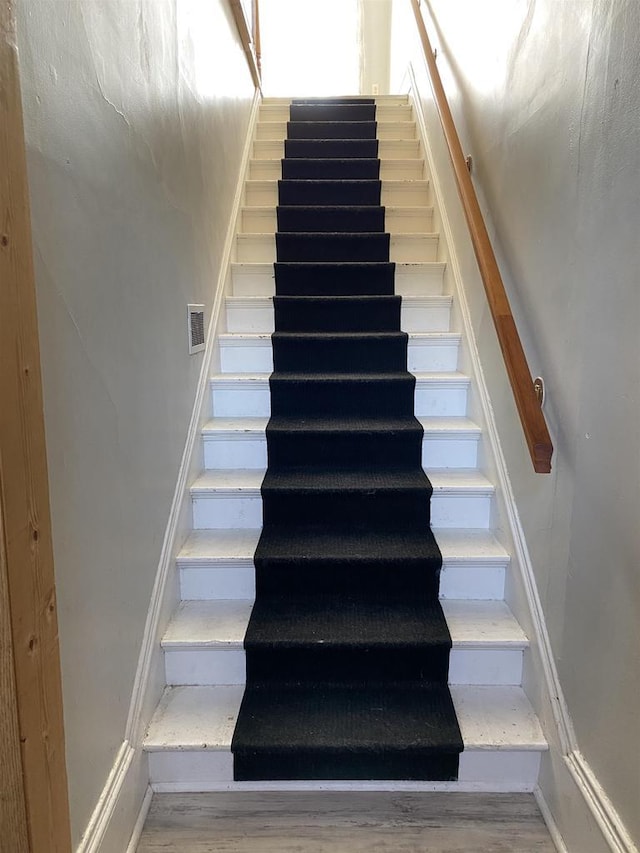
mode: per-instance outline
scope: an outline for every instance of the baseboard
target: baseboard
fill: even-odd
[[[541,769],[540,784],[535,792],[536,799],[559,853],[638,853],[638,849],[625,827],[619,815],[598,782],[593,772],[581,754],[576,751],[567,756],[550,753],[546,765]]]
[[[136,853],[138,845],[151,804],[153,795],[153,789],[149,786],[146,792],[127,848],[125,853]]]
[[[604,839],[614,853],[638,853],[638,848],[628,832],[622,820],[597,779],[595,774],[581,753],[576,750],[565,758],[569,771],[588,806],[590,811],[602,833]]]
[[[535,798],[541,813],[552,839],[558,853],[570,853],[564,842],[551,811],[546,801],[540,788],[536,787],[534,794]]]
[[[206,343],[193,406],[147,615],[123,743],[119,750],[108,778],[76,853],[120,853],[133,843],[134,834],[150,801],[150,792],[146,756],[142,749],[142,739],[161,695],[164,684],[160,638],[175,604],[176,592],[173,583],[176,552],[181,544],[181,532],[184,528],[189,483],[193,476],[194,459],[204,415],[216,335],[230,264],[234,240],[261,97],[257,89],[254,95],[232,208],[209,320]]]
[[[122,853],[129,841],[131,830],[140,811],[140,805],[144,798],[145,785],[141,783],[148,775],[146,758],[139,747],[137,751],[128,741],[124,741],[121,745],[102,793],[79,845],[75,853]]]

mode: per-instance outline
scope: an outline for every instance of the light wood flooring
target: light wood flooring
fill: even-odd
[[[428,853],[553,853],[555,848],[532,794],[495,795],[446,793],[323,792],[269,793],[234,792],[210,794],[155,794],[136,853],[307,853]]]

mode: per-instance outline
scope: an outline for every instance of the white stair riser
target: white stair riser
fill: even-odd
[[[267,446],[264,434],[249,439],[245,437],[239,440],[237,435],[219,436],[204,436],[204,468],[208,470],[221,469],[266,469],[267,463]]]
[[[393,121],[410,121],[412,118],[412,107],[407,104],[392,105],[393,104],[376,104],[375,120],[378,122]],[[290,120],[290,106],[287,104],[264,104],[260,107],[259,122],[286,122]]]
[[[150,784],[158,791],[203,792],[207,791],[251,789],[255,790],[302,789],[309,786],[297,786],[293,783],[276,785],[265,783],[233,783],[233,757],[229,749],[219,750],[150,752],[149,757]],[[487,749],[483,750],[466,750],[460,755],[459,778],[457,783],[414,784],[416,790],[439,790],[462,791],[482,790],[488,792],[530,792],[536,788],[540,763],[540,752],[532,750],[509,750]],[[355,782],[348,786],[344,783],[340,786],[344,789],[358,790],[363,784]],[[391,782],[388,786],[390,790],[400,786]],[[320,782],[311,787],[327,787]],[[384,789],[384,783],[380,783],[380,788]]]
[[[211,495],[192,498],[193,522],[194,529],[216,529],[221,530],[230,528],[241,529],[254,529],[263,525],[262,499],[260,495],[252,493],[245,497],[243,493],[235,494],[218,494],[212,491]]]
[[[177,686],[192,685],[196,686],[215,685],[230,685],[235,684],[242,685],[246,684],[246,658],[244,649],[188,649],[174,650],[166,649],[164,653],[165,665],[165,678],[167,686]]]
[[[270,417],[270,393],[268,383],[262,381],[259,385],[250,383],[224,382],[215,379],[212,383],[212,407],[214,416],[223,417]],[[415,412],[416,416],[466,416],[468,385],[459,383],[448,385],[417,382],[415,396]]]
[[[458,438],[430,435],[426,434],[423,440],[422,451],[422,465],[425,469],[448,468],[475,468],[477,465],[479,436],[473,435]]]
[[[410,264],[396,266],[395,279],[395,293],[402,296],[420,296],[441,295],[443,290],[444,264],[437,263],[432,265]],[[233,295],[238,297],[247,296],[273,296],[275,292],[275,276],[273,266],[269,264],[260,265],[244,264],[232,264],[232,275]]]
[[[246,655],[244,649],[197,648],[189,649],[165,649],[165,664],[166,684],[170,686],[202,686],[246,683]],[[522,676],[522,650],[505,648],[489,649],[457,649],[453,647],[450,657],[449,683],[456,685],[520,685]]]
[[[243,339],[238,335],[238,340],[220,339],[219,346],[221,372],[226,373],[271,373],[273,369],[273,350],[270,338]],[[409,371],[422,372],[455,371],[457,367],[459,342],[456,338],[452,341],[438,342],[438,340],[413,342],[410,338],[407,353],[408,367]]]
[[[224,492],[220,493],[213,490],[206,494],[197,494],[192,497],[193,517],[193,525],[195,529],[258,528],[263,525],[261,494],[252,491],[233,493]],[[454,494],[439,494],[435,489],[431,501],[431,524],[436,527],[445,528],[476,528],[487,529],[489,525],[491,502],[491,494],[467,494],[463,492]]]
[[[442,417],[449,416],[465,416],[467,412],[467,403],[468,387],[460,384],[447,386],[430,383],[423,383],[417,382],[415,396],[415,413],[417,417],[424,416]]]
[[[220,469],[265,469],[267,464],[267,446],[264,434],[249,437],[245,434],[230,434],[221,435],[209,434],[204,435],[204,467],[209,470]],[[477,463],[478,436],[474,435],[457,438],[448,435],[442,436],[426,434],[423,440],[422,453],[422,465],[426,468],[475,468]]]
[[[179,572],[181,599],[186,600],[251,600],[255,598],[255,569],[252,563],[245,565],[235,565],[225,564],[206,567],[181,567]],[[444,599],[499,600],[503,599],[506,571],[506,565],[485,565],[472,563],[448,565],[445,559],[440,578],[440,597]]]
[[[417,306],[405,303],[401,305],[401,327],[404,331],[413,332],[448,331],[450,324],[450,312],[451,306],[449,301],[438,301],[432,305],[426,304]],[[226,317],[226,326],[229,333],[272,333],[275,327],[273,303],[268,303],[260,306],[246,305],[239,305],[227,302]]]
[[[426,206],[421,208],[410,208],[391,210],[387,210],[385,216],[384,231],[393,234],[428,232],[432,231],[433,215],[432,208]],[[275,233],[277,229],[277,217],[275,209],[271,208],[249,207],[243,210],[240,221],[240,232],[247,234]]]
[[[430,206],[430,191],[428,182],[411,181],[401,182],[382,181],[381,204],[386,207],[403,207]],[[248,182],[245,186],[245,206],[274,207],[278,204],[278,187],[276,181],[264,182]]]
[[[379,140],[378,155],[381,160],[390,159],[412,159],[421,157],[420,142],[416,139],[409,140]],[[259,140],[254,142],[253,151],[253,158],[269,160],[276,159],[283,159],[285,155],[283,140]]]
[[[253,387],[249,384],[233,382],[224,383],[214,380],[212,384],[212,412],[214,416],[223,417],[269,417],[271,400],[268,383],[261,382],[259,387]]]
[[[410,235],[392,235],[389,248],[389,260],[397,262],[428,262],[437,260],[439,239],[437,235]],[[276,243],[274,235],[268,234],[242,234],[237,236],[236,249],[236,260],[241,263],[273,263],[276,259]]]

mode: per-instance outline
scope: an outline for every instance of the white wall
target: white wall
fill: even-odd
[[[211,307],[254,91],[226,0],[20,0],[19,41],[31,191],[60,628],[68,767],[74,845],[86,826],[123,739],[143,630],[203,356],[187,355],[186,305],[192,301]]]
[[[545,378],[549,398],[545,409],[555,447],[552,475],[535,475],[514,417],[513,402],[502,395],[489,363],[487,379],[498,390],[492,400],[500,436],[527,541],[562,686],[580,750],[635,840],[640,840],[640,740],[636,735],[640,694],[640,540],[637,517],[640,500],[640,309],[638,226],[640,219],[640,101],[640,4],[635,0],[485,0],[430,0],[438,28],[438,61],[466,152],[474,157],[473,177],[494,238],[498,258],[532,370]],[[402,54],[402,34],[396,33],[395,82],[409,57]],[[485,316],[477,328],[481,351],[492,330]]]
[[[390,40],[389,36],[392,16],[392,0],[359,0],[360,34],[360,92],[364,95],[372,95],[374,85],[378,86],[379,95],[389,94],[390,60]]]

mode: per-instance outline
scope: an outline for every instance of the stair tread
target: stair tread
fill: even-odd
[[[255,603],[246,640],[247,648],[261,646],[287,648],[295,647],[314,648],[321,644],[323,648],[340,647],[352,649],[420,647],[437,645],[446,648],[450,647],[450,637],[440,605],[436,600],[414,596],[410,599],[367,597],[344,593],[337,594],[297,595],[293,597],[272,594],[260,595]]]
[[[202,563],[206,565],[216,561],[237,561],[253,564],[253,558],[261,533],[261,529],[230,529],[228,530],[195,530],[190,533],[178,556],[178,565]],[[434,532],[445,563],[458,563],[472,560],[476,562],[495,563],[507,563],[510,558],[507,552],[490,531],[473,529],[451,529],[441,530],[435,529]],[[400,549],[400,544],[387,536],[383,539],[393,553]],[[355,530],[352,536],[354,542],[359,543],[359,534]],[[322,538],[322,533],[317,530],[312,534]],[[326,541],[322,541],[322,546],[328,554]],[[400,539],[408,535],[404,531]]]
[[[340,332],[336,331],[322,332],[289,332],[277,331],[275,332],[243,332],[221,333],[218,337],[220,342],[226,344],[242,341],[248,343],[270,345],[275,334],[276,339],[336,340],[341,341],[352,339],[365,342],[369,340],[380,339],[394,340],[398,338],[408,336],[409,342],[446,341],[459,341],[461,337],[460,333],[439,331],[419,332],[387,331],[350,331]]]
[[[237,296],[228,296],[224,298],[228,307],[239,307],[272,309],[274,304],[274,298],[282,302],[289,301],[315,303],[338,304],[342,301],[347,302],[360,302],[384,304],[391,300],[401,299],[401,305],[408,305],[412,307],[430,307],[445,305],[449,307],[452,303],[452,297],[448,295],[399,296],[393,295],[363,295],[311,296],[303,295],[297,296],[287,295],[274,297],[257,295]]]
[[[394,489],[401,486],[418,487],[424,483],[423,474],[420,469],[396,472],[392,470],[381,472],[307,471],[295,472],[282,472],[270,476],[271,483],[276,482],[284,488],[305,487],[316,489],[352,488],[356,490],[371,488],[383,488]],[[266,473],[264,469],[217,469],[203,472],[191,486],[191,495],[206,495],[213,492],[228,493],[248,492],[258,496]],[[492,494],[495,488],[484,475],[474,469],[438,469],[429,471],[429,479],[433,487],[434,494]]]
[[[328,420],[320,418],[287,418],[279,416],[272,419],[277,423],[289,423],[296,428],[314,430],[356,429],[377,430],[387,429],[390,425],[395,429],[401,429],[412,421],[407,418],[343,418]],[[269,418],[233,418],[215,417],[205,423],[202,432],[206,438],[223,433],[264,435]],[[475,422],[464,416],[434,417],[416,416],[426,434],[453,433],[481,435],[481,429]]]
[[[339,179],[287,179],[277,178],[269,179],[262,178],[260,179],[248,179],[245,183],[246,189],[257,188],[271,188],[276,190],[279,183],[283,182],[301,184],[324,184],[328,183],[339,184],[354,184],[359,186],[363,184],[376,183],[381,183],[383,189],[388,188],[406,187],[410,185],[428,188],[430,181],[426,178],[407,178],[357,179],[347,180],[343,181]],[[253,207],[251,204],[247,207]]]
[[[362,754],[392,754],[399,749],[403,755],[420,750],[426,755],[444,752],[460,753],[463,745],[447,685],[413,683],[359,686],[355,690],[351,684],[330,686],[323,683],[306,685],[258,684],[247,689],[231,747],[235,754],[246,752],[278,756],[302,754],[302,761],[307,764],[306,752],[344,755],[351,765]],[[319,778],[332,778],[323,774]]]
[[[376,105],[384,105],[387,103],[395,103],[408,104],[408,95],[404,94],[381,95],[371,96]],[[263,99],[262,103],[267,106],[290,105],[293,101],[298,99],[291,97],[268,96]],[[357,102],[363,98],[363,96],[357,95],[345,95],[340,97],[340,101],[349,101],[353,100]],[[304,99],[308,101],[313,99]]]
[[[215,649],[242,648],[253,605],[251,600],[182,601],[170,622],[162,640],[162,645],[164,649],[208,648]],[[500,601],[449,600],[440,601],[448,624],[454,648],[499,648],[522,649],[529,645],[525,634],[506,604]],[[278,623],[285,633],[288,626],[284,618]],[[324,612],[322,605],[317,606],[318,615]],[[373,613],[372,622],[377,625],[376,617]]]
[[[244,688],[241,684],[210,687],[177,687],[167,688],[150,724],[144,743],[145,751],[229,751]],[[548,748],[538,720],[522,688],[507,687],[450,686],[451,692],[466,750],[523,750],[543,751]]]
[[[349,164],[366,162],[367,163],[380,161],[381,164],[396,165],[400,166],[421,164],[424,163],[424,158],[417,156],[416,157],[392,158],[366,158],[362,157],[354,158],[344,158],[340,157],[332,158],[322,158],[318,157],[306,158],[289,158],[289,162],[292,159],[299,159],[305,162],[320,163],[344,163]],[[258,164],[281,165],[283,157],[259,158],[253,157],[249,160],[251,165]]]
[[[424,261],[394,261],[388,263],[395,265],[396,273],[406,273],[410,271],[419,271],[423,269],[446,269],[446,261]],[[253,272],[264,272],[273,278],[274,270],[274,262],[242,261],[233,261],[231,265],[232,270],[249,270]],[[351,269],[355,267],[371,268],[387,262],[372,262],[360,261],[356,262],[337,261],[333,262],[313,262],[315,266],[329,268],[338,266]],[[304,266],[304,262],[286,262],[278,261],[278,265],[290,267]]]
[[[280,236],[290,240],[308,241],[316,236],[320,240],[325,241],[330,238],[337,240],[348,240],[359,239],[363,242],[369,242],[382,239],[390,232],[332,231],[303,231],[301,232],[277,232]],[[399,232],[390,234],[391,241],[414,240],[432,240],[439,237],[439,232],[415,231],[417,232]],[[272,231],[265,232],[237,232],[236,240],[249,242],[254,241],[276,241],[276,232]],[[292,261],[292,263],[299,263],[321,265],[328,262],[320,260],[316,261]],[[369,263],[389,263],[389,261],[369,261]],[[345,261],[335,261],[335,263],[360,263]],[[287,263],[287,261],[279,261],[279,263]]]
[[[421,468],[408,469],[350,470],[305,467],[300,469],[267,470],[263,484],[263,490],[307,493],[326,492],[349,492],[394,491],[404,489],[428,489],[427,477]]]
[[[342,382],[347,381],[366,381],[395,379],[399,377],[406,378],[407,374],[403,372],[375,374],[358,373],[354,374],[313,374],[310,380],[310,374],[279,373],[279,379],[285,378],[294,381],[316,381],[321,380]],[[254,384],[263,383],[268,388],[270,373],[223,373],[211,375],[211,382],[228,384],[243,383]],[[411,372],[418,382],[456,383],[467,384],[471,381],[468,375],[457,371],[440,371],[436,372]]]

